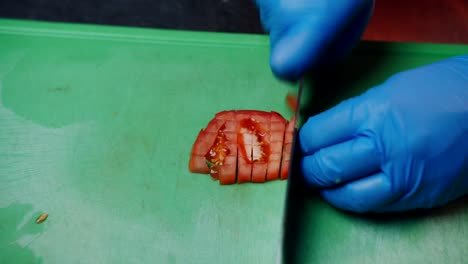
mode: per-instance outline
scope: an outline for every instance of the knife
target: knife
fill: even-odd
[[[294,240],[294,235],[296,234],[297,220],[297,210],[295,210],[295,205],[297,206],[296,202],[298,197],[295,190],[300,179],[298,179],[299,156],[298,154],[299,150],[297,137],[299,126],[300,109],[302,93],[303,93],[304,82],[303,78],[300,78],[296,102],[296,107],[294,115],[295,119],[294,130],[290,162],[290,167],[288,173],[288,177],[286,189],[286,194],[283,219],[282,224],[282,241],[280,254],[277,263],[291,263],[294,258],[294,252],[292,252],[294,245],[290,242]]]

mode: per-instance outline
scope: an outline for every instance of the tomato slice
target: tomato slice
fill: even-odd
[[[258,111],[251,113],[243,111],[240,111],[239,116],[239,128],[238,147],[240,147],[240,154],[238,160],[239,164],[249,164],[251,168],[251,182],[265,182],[266,178],[269,157],[271,152],[270,147],[270,135],[269,131],[271,114]],[[237,182],[244,182],[243,179]]]
[[[195,173],[210,174],[213,179],[218,179],[221,184],[229,184],[249,182],[259,183],[279,179],[287,178],[289,156],[291,152],[289,147],[289,152],[286,142],[292,141],[292,134],[294,130],[294,125],[289,128],[291,122],[287,122],[279,113],[250,110],[219,111],[206,127],[200,131],[192,148],[191,156],[189,164],[189,170]],[[291,135],[286,134],[292,131]]]
[[[271,152],[268,165],[267,172],[267,180],[270,181],[279,179],[281,163],[284,142],[284,138],[285,128],[287,122],[282,116],[277,113],[272,113],[270,121],[270,142]]]
[[[296,120],[294,116],[288,123],[286,127],[282,157],[281,170],[281,179],[287,179],[289,170],[291,154],[292,154],[292,149],[293,139],[296,122]]]
[[[250,118],[250,114],[245,111],[239,111],[236,115],[236,119],[238,123],[238,127],[237,134],[238,134],[237,141],[238,146],[237,175],[237,183],[251,182],[252,163],[248,162],[250,156],[252,152],[252,141],[247,133],[243,134],[244,131],[240,128],[240,123],[242,120],[246,120]]]
[[[210,170],[206,163],[205,155],[208,153],[215,140],[215,138],[207,133],[203,129],[199,133],[197,138],[194,144],[192,149],[191,158],[189,164],[189,170],[193,172],[201,173],[206,174],[210,173]]]
[[[193,146],[189,166],[189,171],[196,172],[206,174],[210,174],[214,179],[218,179],[218,173],[211,173],[209,162],[206,157],[212,147],[217,140],[218,134],[224,123],[214,118],[208,125],[206,129],[202,129],[199,133],[198,137]]]
[[[228,151],[223,164],[219,170],[219,178],[220,184],[226,185],[227,184],[232,184],[236,183],[237,159],[238,152],[237,141],[237,136],[238,123],[235,119],[234,112],[226,112],[216,116],[216,119],[224,121],[224,133],[226,140],[225,146]]]

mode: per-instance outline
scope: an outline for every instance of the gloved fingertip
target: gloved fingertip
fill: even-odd
[[[314,20],[308,20],[304,19],[285,30],[271,33],[272,43],[272,48],[270,58],[270,66],[274,74],[279,78],[292,81],[296,81],[302,76],[304,72],[317,63],[317,57],[323,43],[324,34],[319,31]]]
[[[288,81],[294,82],[298,80],[300,75],[295,68],[295,66],[291,65],[288,62],[288,58],[284,53],[280,52],[272,52],[271,56],[270,57],[270,66],[272,71],[274,75],[281,79]]]

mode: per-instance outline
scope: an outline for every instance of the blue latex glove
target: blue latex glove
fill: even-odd
[[[374,1],[370,0],[256,0],[264,29],[270,34],[271,48],[270,65],[274,74],[278,77],[290,80],[297,80],[307,69],[330,63],[342,58],[351,49],[361,36],[372,12]]]
[[[468,55],[439,62],[395,75],[382,84],[357,97],[344,101],[330,110],[310,118],[301,129],[299,134],[301,147],[303,152],[302,169],[307,182],[314,186],[321,188],[321,194],[328,202],[341,209],[359,212],[376,211],[374,212],[398,211],[439,206],[468,193]]]

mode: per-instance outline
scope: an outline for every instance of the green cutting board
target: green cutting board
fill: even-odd
[[[276,110],[288,118],[292,115],[284,103],[285,93],[295,87],[275,80],[268,67],[268,38],[263,36],[172,31],[5,20],[0,20],[0,263],[275,263],[279,257],[286,182],[221,186],[208,176],[188,173],[188,160],[191,146],[198,132],[217,111],[230,109]],[[297,214],[301,220],[291,222],[298,231],[294,241],[287,241],[294,249],[290,263],[462,263],[467,257],[468,211],[463,201],[431,214],[377,219],[347,214],[334,209],[317,198],[299,190],[301,207]],[[305,112],[315,113],[381,82],[395,72],[468,51],[466,46],[365,43],[336,73],[333,83],[317,80],[307,94]],[[41,224],[35,224],[35,218],[43,213],[49,213],[49,218]]]
[[[281,229],[286,181],[278,181],[261,185],[249,184],[221,186],[209,176],[189,173],[188,164],[191,147],[198,133],[218,111],[229,109],[244,109],[275,110],[287,117],[291,115],[284,102],[287,87],[273,78],[268,68],[268,40],[260,36],[244,36],[40,23],[0,20],[0,263],[181,263],[273,263],[280,253]],[[44,212],[50,215],[41,225],[34,224],[36,217]]]

